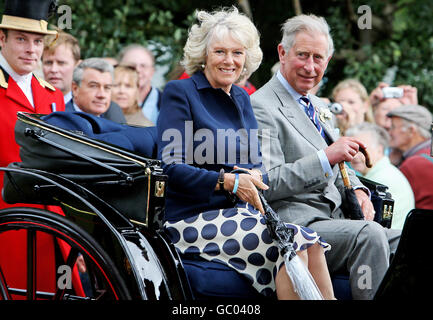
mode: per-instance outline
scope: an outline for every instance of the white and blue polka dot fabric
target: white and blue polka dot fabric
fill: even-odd
[[[176,222],[166,222],[165,226],[167,232],[182,257],[199,256],[209,261],[214,261],[226,264],[234,269],[244,276],[256,290],[266,296],[274,295],[275,289],[275,277],[284,260],[279,251],[278,247],[271,238],[267,229],[263,216],[251,206],[241,202],[234,208],[223,209],[207,211],[195,216]],[[291,224],[286,224],[294,230],[294,250],[304,250],[318,241],[326,251],[330,249],[330,245],[325,242],[311,229]]]

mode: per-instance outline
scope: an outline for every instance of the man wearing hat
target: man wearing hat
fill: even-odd
[[[399,167],[401,171],[406,177],[410,184],[414,193],[415,199],[415,207],[422,209],[433,209],[433,188],[429,187],[433,179],[433,159],[430,155],[431,151],[431,136],[432,114],[427,108],[419,105],[403,105],[392,110],[386,115],[391,118],[390,137],[390,146],[399,150],[403,153],[403,160]]]
[[[14,128],[18,111],[47,114],[55,110],[64,111],[64,103],[61,91],[57,90],[47,82],[37,77],[32,73],[38,66],[43,50],[43,40],[45,35],[58,33],[47,29],[47,19],[49,12],[53,5],[53,0],[34,1],[30,0],[6,0],[5,7],[0,26],[0,106],[1,110],[0,127],[0,167],[7,166],[10,162],[19,161],[19,146],[15,143]],[[8,206],[0,198],[0,209]],[[3,176],[0,172],[0,190],[3,184]]]
[[[19,146],[15,143],[14,130],[18,111],[47,114],[55,110],[64,111],[64,102],[62,93],[47,82],[34,75],[33,71],[37,69],[43,50],[43,40],[46,35],[58,33],[47,29],[47,20],[49,13],[55,9],[55,0],[6,0],[0,27],[0,122],[0,167],[5,167],[12,162],[20,161],[19,152]],[[25,234],[7,234],[0,234],[0,264],[3,274],[7,279],[9,287],[26,288],[25,263],[17,252],[25,252]],[[38,267],[48,271],[38,278],[38,290],[50,290],[56,275],[51,269],[45,269],[49,263],[53,261],[54,248],[48,234],[38,238],[37,251],[44,256],[40,260],[38,252]],[[13,206],[5,203],[0,196],[0,209]],[[3,186],[3,172],[0,172],[0,191]],[[53,211],[59,212],[57,206]]]

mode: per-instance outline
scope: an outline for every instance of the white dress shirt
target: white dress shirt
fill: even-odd
[[[24,93],[31,105],[32,106],[34,107],[34,103],[32,91],[31,86],[31,82],[33,75],[31,72],[27,74],[23,75],[20,75],[15,72],[4,57],[0,51],[0,64],[3,69],[11,76],[21,89],[23,93]]]

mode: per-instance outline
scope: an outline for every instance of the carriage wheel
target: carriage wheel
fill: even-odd
[[[38,299],[59,300],[79,300],[83,299],[102,300],[118,300],[131,299],[128,291],[114,264],[105,252],[86,231],[60,215],[44,210],[34,208],[14,207],[0,210],[0,300],[21,299],[34,300]],[[15,239],[8,242],[19,247],[22,252],[13,252],[13,256],[2,254],[2,239],[9,239]],[[45,246],[49,242],[49,251],[41,252],[40,248],[43,241]],[[24,261],[23,265],[14,265],[13,261]],[[47,274],[52,274],[51,278],[47,282]],[[39,270],[42,263],[46,270]],[[16,286],[19,282],[22,286]]]

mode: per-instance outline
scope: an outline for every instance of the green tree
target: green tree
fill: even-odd
[[[337,51],[328,75],[330,84],[334,84],[342,78],[349,77],[357,78],[371,91],[384,76],[390,68],[394,67],[396,71],[394,85],[403,84],[409,84],[418,88],[419,103],[433,109],[433,83],[429,80],[433,75],[433,27],[430,22],[433,16],[433,2],[429,0],[371,1],[354,1],[346,1],[346,5],[339,7],[334,11],[329,7],[327,19],[335,31],[334,36]],[[355,12],[358,7],[367,4],[370,8],[373,16],[371,29],[362,30],[358,28],[358,20],[361,16]],[[348,17],[346,23],[340,23],[341,17]]]
[[[193,14],[196,9],[212,10],[224,6],[236,5],[251,17],[261,33],[261,46],[264,53],[264,58],[261,66],[252,76],[252,81],[258,88],[270,79],[272,67],[278,60],[276,47],[281,37],[280,26],[288,18],[299,13],[311,13],[325,17],[331,27],[336,49],[325,76],[325,85],[320,93],[325,96],[329,95],[335,85],[341,80],[348,77],[358,78],[370,92],[392,67],[396,72],[393,85],[408,84],[418,87],[419,103],[433,109],[433,60],[433,25],[431,21],[433,17],[433,0],[329,0],[323,1],[301,0],[178,0],[59,0],[59,5],[69,5],[72,12],[72,28],[68,31],[79,39],[84,58],[92,56],[115,56],[123,46],[132,43],[151,44],[155,47],[158,64],[167,64],[174,68],[181,57],[188,30],[194,20]],[[361,29],[358,24],[364,13],[357,10],[363,5],[369,6],[372,15],[371,28]],[[56,23],[56,16],[49,21]],[[0,3],[1,10],[4,3]]]
[[[80,1],[64,0],[59,3],[71,6],[72,14],[72,29],[66,30],[78,38],[85,58],[93,56],[115,56],[123,46],[133,43],[147,45],[152,44],[156,46],[156,56],[161,57],[166,48],[170,48],[176,59],[180,53],[185,36],[191,19],[190,15],[184,15],[182,19],[175,20],[175,13],[180,11],[181,2],[172,0],[158,1],[124,0],[113,0],[109,1],[99,0],[84,0]],[[160,64],[167,61],[159,61]]]

